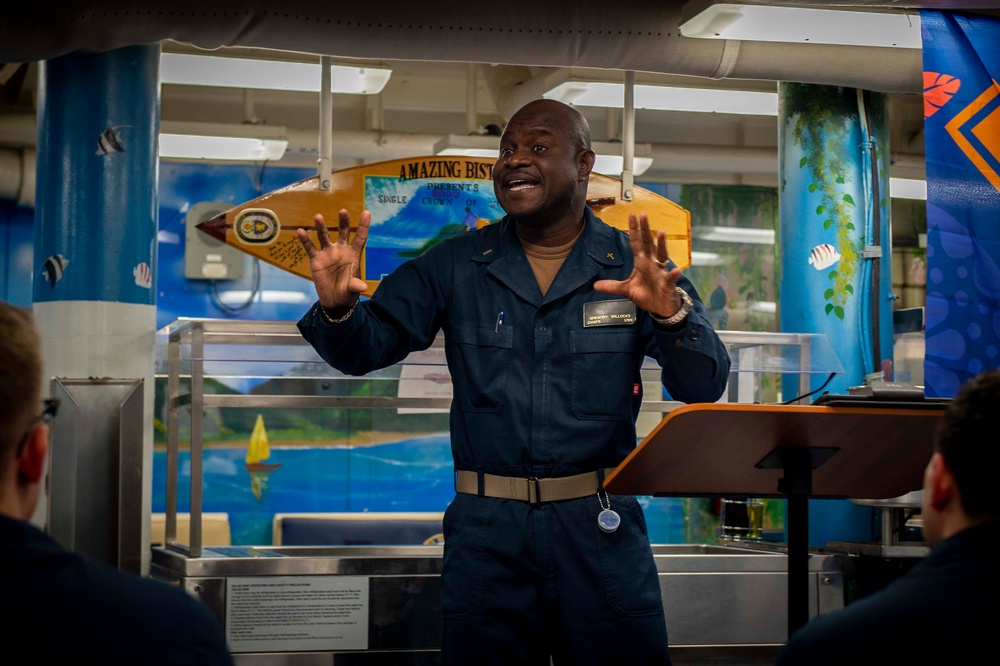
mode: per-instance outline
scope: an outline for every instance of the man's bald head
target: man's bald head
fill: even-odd
[[[548,99],[538,99],[526,104],[517,111],[508,122],[509,125],[529,119],[548,119],[552,124],[561,128],[575,151],[587,150],[591,148],[591,135],[589,124],[584,116],[576,109],[560,101]]]

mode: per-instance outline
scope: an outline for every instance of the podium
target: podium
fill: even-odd
[[[937,422],[946,405],[940,402],[912,402],[844,401],[848,406],[804,406],[718,403],[684,405],[671,412],[604,482],[608,493],[684,497],[711,496],[786,497],[788,504],[788,636],[809,621],[808,558],[808,498],[880,499],[897,497],[922,487],[923,471],[930,457],[932,441]]]

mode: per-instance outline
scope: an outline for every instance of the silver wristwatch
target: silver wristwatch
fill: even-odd
[[[680,308],[672,315],[666,318],[662,318],[650,313],[655,322],[665,326],[672,326],[680,323],[685,319],[693,307],[693,301],[686,291],[679,287],[676,287],[677,292],[681,298],[682,303]]]

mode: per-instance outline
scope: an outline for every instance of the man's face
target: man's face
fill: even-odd
[[[589,168],[581,163],[582,150],[570,130],[571,124],[567,109],[546,100],[530,103],[517,112],[508,124],[501,138],[499,157],[493,168],[494,191],[502,208],[510,215],[524,221],[534,218],[542,225],[550,223],[573,210],[574,198],[586,196],[585,182],[589,176]]]

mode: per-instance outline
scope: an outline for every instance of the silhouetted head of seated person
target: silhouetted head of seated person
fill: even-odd
[[[0,301],[0,589],[4,590],[3,631],[26,650],[25,663],[74,663],[80,660],[103,664],[233,664],[226,642],[217,620],[201,602],[179,588],[122,571],[67,550],[30,522],[46,477],[46,458],[49,447],[49,420],[55,416],[57,403],[43,399],[43,365],[40,337],[28,311]],[[86,462],[81,461],[79,474],[87,475]]]
[[[27,311],[0,302],[0,514],[22,521],[30,519],[38,500],[44,473],[49,431],[46,416],[54,409],[42,401],[42,379],[43,365],[38,334]]]
[[[996,573],[996,559],[1000,543],[1000,504],[997,500],[995,481],[1000,465],[1000,370],[992,369],[970,378],[957,392],[938,423],[930,459],[924,472],[921,516],[924,538],[931,551],[905,574],[881,590],[850,603],[843,609],[816,617],[793,635],[776,659],[778,666],[873,663],[975,663],[991,646],[998,617],[997,604],[1000,587]]]
[[[934,442],[934,451],[925,473],[923,490],[922,525],[925,541],[932,546],[968,528],[984,522],[1000,519],[1000,505],[996,492],[996,477],[1000,467],[1000,370],[995,369],[980,373],[965,383],[949,405],[939,425]]]

